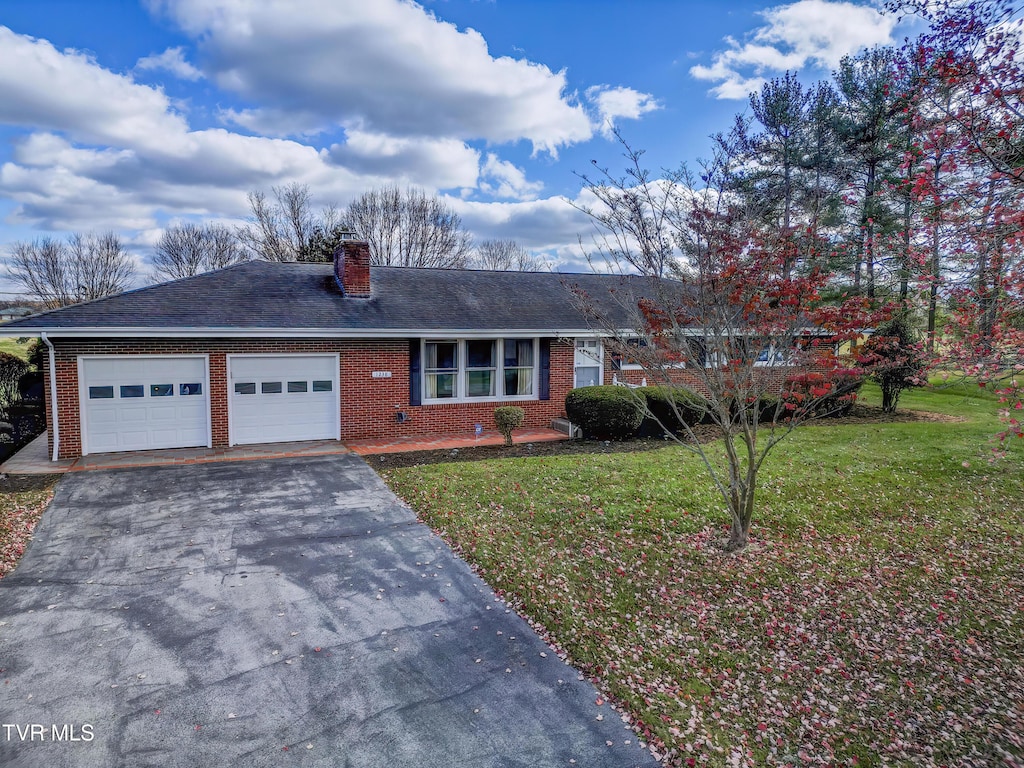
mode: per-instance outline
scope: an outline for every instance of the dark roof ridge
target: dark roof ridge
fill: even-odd
[[[322,262],[270,262],[253,260],[187,278],[138,288],[124,293],[50,311],[4,325],[10,335],[26,330],[68,332],[122,329],[164,335],[216,329],[240,333],[248,329],[287,333],[317,329],[333,332],[371,333],[428,331],[432,332],[477,329],[555,333],[565,330],[579,331],[589,324],[571,295],[582,290],[603,307],[602,313],[625,322],[629,319],[621,297],[627,294],[647,295],[652,289],[643,276],[612,273],[526,272],[395,267],[373,267],[372,294],[368,300],[350,301],[332,287],[333,264]]]
[[[128,289],[120,292],[72,304],[40,311],[20,319],[25,320],[40,318],[55,312],[60,312],[71,307],[84,307],[132,294],[136,294],[174,284],[178,284],[197,279],[210,275],[249,265],[257,261],[265,261],[257,259],[249,259],[194,275],[174,279]]]
[[[590,271],[577,271],[565,272],[547,269],[537,270],[501,270],[470,267],[462,268],[451,268],[416,266],[386,265],[371,265],[371,268],[378,269],[401,270],[415,270],[445,273],[454,273],[469,272],[479,274],[524,275],[548,275],[565,278],[582,276],[589,277],[595,276],[602,277],[637,278],[645,276],[639,274]]]

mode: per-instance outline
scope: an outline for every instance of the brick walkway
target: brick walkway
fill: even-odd
[[[294,458],[349,453],[363,455],[501,445],[505,439],[495,431],[485,431],[478,437],[463,435],[422,436],[387,440],[357,440],[346,443],[331,440],[236,446],[225,448],[190,448],[96,454],[72,460],[50,461],[47,451],[47,440],[45,432],[0,466],[0,472],[14,475],[31,474],[51,474],[99,469],[190,464],[275,458]],[[515,431],[514,440],[516,444],[554,441],[567,439],[566,434],[550,429],[528,429]]]
[[[505,442],[503,436],[495,431],[484,431],[479,438],[463,435],[447,435],[425,436],[391,439],[350,440],[346,444],[355,454],[368,455],[427,450],[434,450],[501,445]],[[568,435],[551,429],[518,429],[513,433],[514,444],[520,444],[566,440]]]

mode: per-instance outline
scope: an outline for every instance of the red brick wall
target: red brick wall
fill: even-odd
[[[338,353],[340,358],[341,439],[382,438],[464,432],[471,435],[477,422],[487,429],[493,428],[493,410],[501,404],[515,404],[526,411],[525,427],[547,427],[552,419],[564,414],[564,400],[573,383],[573,343],[564,340],[551,343],[550,400],[541,401],[433,404],[410,407],[408,339],[370,340],[195,339],[191,340],[119,339],[71,340],[53,339],[56,355],[61,459],[81,456],[78,367],[78,355],[157,354],[209,354],[210,375],[211,430],[214,447],[228,446],[227,354]],[[49,383],[47,371],[47,421],[51,453],[53,436]],[[391,378],[372,379],[371,371],[391,371]],[[396,414],[400,410],[409,415],[406,423],[398,424]]]
[[[526,416],[524,426],[528,428],[547,427],[554,418],[564,415],[565,396],[572,387],[574,346],[571,341],[551,342],[550,399],[546,401],[535,400],[476,403],[445,403],[409,406],[409,381],[408,340],[389,341],[348,341],[341,357],[342,381],[342,439],[462,433],[472,436],[475,424],[481,424],[486,429],[494,429],[493,412],[500,405],[515,405],[523,408]],[[393,378],[372,380],[369,373],[374,370],[391,370]],[[399,409],[409,416],[404,424],[397,423],[396,413]]]
[[[833,370],[831,360],[822,360],[821,364],[802,369],[783,366],[766,366],[757,370],[768,391],[781,392],[784,383],[789,377],[797,373],[812,370],[824,372]],[[666,384],[665,375],[660,373],[651,374],[641,369],[614,370],[609,355],[605,354],[604,383],[612,384],[614,374],[619,382],[639,385],[646,378],[648,385],[655,386]],[[670,381],[674,383],[689,386],[697,390],[702,388],[702,378],[685,369],[672,369],[666,372]]]

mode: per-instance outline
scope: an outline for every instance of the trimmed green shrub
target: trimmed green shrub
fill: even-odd
[[[11,440],[17,448],[29,442],[44,431],[46,427],[45,412],[41,401],[27,401],[19,400],[10,404],[7,408],[7,421],[11,425],[10,434]]]
[[[18,384],[18,390],[20,398],[24,400],[44,400],[44,376],[41,371],[31,370],[21,375],[19,379]]]
[[[585,436],[590,438],[624,440],[634,435],[643,420],[644,410],[640,399],[642,395],[626,387],[610,385],[577,388],[571,391],[566,397],[566,412],[570,421],[581,427]]]
[[[523,408],[515,406],[502,406],[495,409],[494,413],[495,423],[499,432],[505,437],[505,446],[513,446],[512,433],[514,429],[521,427],[525,419],[525,412]]]
[[[0,352],[0,410],[6,411],[7,407],[13,402],[19,398],[19,382],[23,374],[30,370],[30,365],[20,358],[7,352]]]
[[[29,342],[27,360],[29,364],[35,371],[42,372],[48,358],[48,348],[40,338]]]
[[[707,416],[706,406],[699,396],[688,390],[680,387],[652,386],[637,390],[644,395],[648,414],[640,427],[640,435],[659,437],[665,432],[677,433],[683,430],[685,425],[695,425],[704,421]]]

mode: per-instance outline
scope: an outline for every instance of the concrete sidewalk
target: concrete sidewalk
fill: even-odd
[[[355,455],[328,456],[71,473],[64,477],[20,566],[0,582],[0,723],[45,727],[45,739],[21,740],[17,729],[0,730],[0,765],[22,768],[137,766],[346,766],[372,768],[597,766],[611,768],[657,765],[636,736],[584,681],[393,496],[374,473]]]

